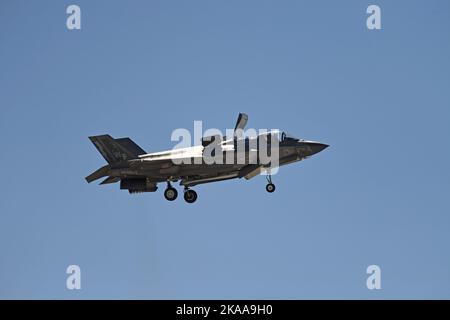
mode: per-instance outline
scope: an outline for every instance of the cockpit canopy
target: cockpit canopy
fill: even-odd
[[[264,133],[260,133],[259,136],[270,136],[274,137],[280,141],[280,142],[285,141],[293,140],[297,141],[302,139],[297,138],[293,135],[289,134],[288,132],[276,130],[271,130],[269,131]]]
[[[299,139],[290,134],[286,132],[282,132],[281,134],[280,141],[295,140],[299,140]]]

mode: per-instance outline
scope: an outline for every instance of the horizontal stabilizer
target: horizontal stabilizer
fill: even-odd
[[[91,182],[101,178],[109,175],[110,168],[109,165],[105,165],[94,172],[85,178],[88,183],[92,183]]]
[[[109,177],[107,178],[100,183],[100,185],[115,183],[120,181],[120,178],[118,177]]]

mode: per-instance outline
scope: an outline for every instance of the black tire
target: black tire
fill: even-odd
[[[173,201],[177,198],[178,194],[177,190],[175,188],[169,187],[164,192],[164,197],[169,201]]]
[[[188,190],[184,192],[184,198],[187,203],[194,203],[197,199],[197,193],[193,190]]]
[[[270,183],[269,182],[266,186],[266,191],[270,193],[273,193],[274,192],[276,188],[274,184]]]

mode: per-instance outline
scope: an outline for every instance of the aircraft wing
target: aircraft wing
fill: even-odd
[[[238,176],[240,178],[244,177],[247,181],[248,180],[258,175],[262,172],[262,166],[258,164],[251,164],[247,165],[240,170]]]

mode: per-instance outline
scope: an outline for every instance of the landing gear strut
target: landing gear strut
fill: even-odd
[[[170,182],[168,180],[167,185],[167,187],[165,191],[164,192],[164,197],[169,201],[173,201],[177,198],[178,194],[177,190],[171,186]]]
[[[273,193],[275,190],[276,189],[274,184],[273,184],[271,179],[271,175],[267,175],[266,177],[267,177],[268,184],[266,186],[266,191],[270,193]]]
[[[192,203],[196,201],[197,199],[197,193],[193,190],[186,188],[185,187],[184,196],[184,200],[188,203]]]

